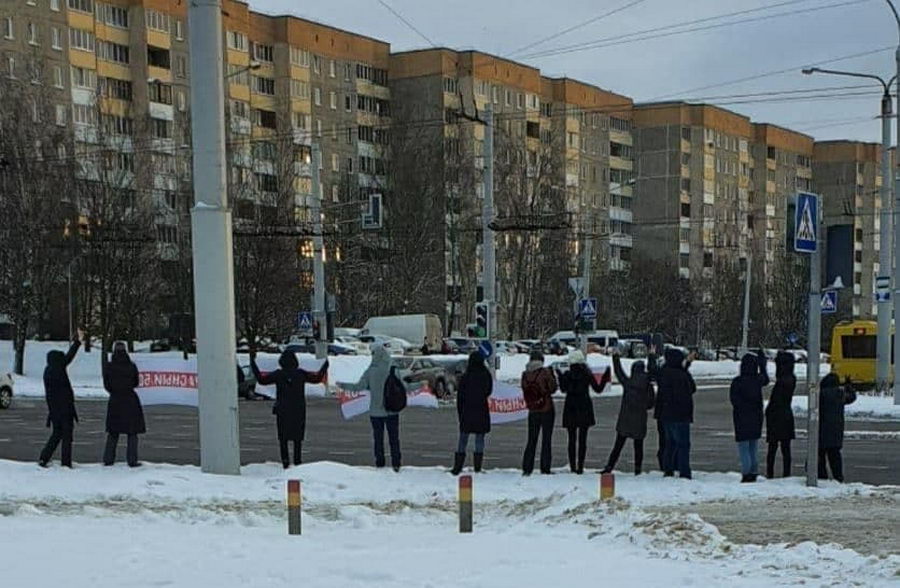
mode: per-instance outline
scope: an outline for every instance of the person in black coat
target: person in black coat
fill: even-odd
[[[616,376],[623,388],[623,394],[616,426],[617,436],[606,466],[601,473],[609,473],[613,471],[627,438],[633,439],[634,453],[634,473],[639,476],[642,472],[643,450],[643,441],[646,436],[648,412],[655,405],[655,392],[649,376],[642,361],[637,361],[632,364],[631,377],[626,376],[621,364],[620,354],[616,353],[613,357],[613,366]],[[647,360],[652,364],[657,360],[652,354]]]
[[[459,423],[459,439],[453,467],[451,471],[452,475],[458,475],[464,466],[469,435],[475,434],[474,470],[479,473],[482,469],[485,443],[485,435],[491,431],[490,414],[488,400],[492,392],[493,380],[480,352],[476,351],[470,354],[466,370],[459,382],[457,394],[457,408]]]
[[[586,364],[585,355],[580,351],[576,350],[571,353],[568,359],[570,366],[567,372],[558,374],[558,378],[560,390],[566,395],[563,412],[563,426],[568,432],[568,454],[570,469],[573,473],[582,474],[586,457],[588,429],[596,424],[590,392],[591,388],[599,395],[603,390]]]
[[[108,361],[105,351],[102,355],[102,371],[104,387],[110,396],[107,407],[106,426],[107,437],[103,458],[104,465],[109,466],[114,465],[119,435],[127,435],[126,457],[129,467],[137,467],[141,465],[138,459],[138,435],[146,432],[145,420],[140,400],[135,391],[139,381],[138,369],[129,357],[124,342],[116,342],[113,348],[112,359]]]
[[[741,467],[743,483],[755,482],[758,476],[758,442],[762,435],[763,415],[763,399],[762,388],[770,383],[766,368],[766,358],[761,350],[755,355],[748,353],[741,358],[740,375],[732,380],[729,397],[733,408],[733,423]]]
[[[841,452],[843,441],[845,423],[844,414],[844,407],[856,401],[856,393],[848,380],[843,387],[835,374],[829,374],[822,380],[819,394],[820,412],[818,458],[818,478],[827,480],[826,458],[831,469],[832,477],[839,482],[844,482]]]
[[[795,427],[792,409],[792,400],[796,385],[796,378],[794,374],[795,358],[793,354],[782,351],[778,353],[775,360],[776,366],[775,384],[770,395],[769,402],[765,409],[766,425],[766,436],[768,445],[766,477],[770,479],[774,478],[774,468],[777,452],[780,445],[783,462],[782,474],[784,478],[791,475],[791,442],[795,437]]]
[[[276,399],[272,411],[276,416],[277,433],[279,441],[281,461],[286,470],[290,465],[288,442],[293,442],[294,452],[294,465],[300,465],[302,461],[302,445],[305,435],[306,413],[305,383],[319,384],[325,379],[329,363],[325,361],[318,372],[309,372],[300,368],[295,354],[289,351],[284,351],[279,358],[279,370],[263,375],[256,364],[255,359],[251,357],[250,366],[259,385],[276,385]]]
[[[52,432],[39,457],[39,466],[47,467],[58,445],[62,442],[61,457],[61,465],[72,468],[72,451],[74,424],[78,419],[74,401],[74,393],[67,372],[67,366],[72,362],[79,348],[82,335],[80,330],[77,339],[73,341],[67,353],[56,350],[52,350],[47,353],[47,363],[43,376],[48,413],[46,427],[52,426]]]
[[[657,374],[658,390],[657,399],[658,419],[662,424],[665,435],[665,445],[663,459],[663,470],[666,477],[674,477],[674,470],[678,469],[680,477],[690,479],[692,475],[690,464],[691,426],[693,419],[693,395],[696,391],[696,385],[688,370],[688,363],[683,353],[679,349],[672,348],[665,350],[665,363]]]

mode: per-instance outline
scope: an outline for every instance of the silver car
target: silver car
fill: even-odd
[[[13,379],[11,374],[7,373],[0,373],[0,409],[8,409],[11,405],[13,394]]]

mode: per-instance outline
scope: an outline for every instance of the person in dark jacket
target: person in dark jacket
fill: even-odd
[[[78,351],[82,337],[82,331],[78,331],[78,338],[74,340],[65,354],[58,350],[52,350],[47,353],[47,363],[43,376],[48,413],[46,427],[52,426],[52,432],[39,457],[39,466],[47,467],[58,445],[62,442],[61,457],[61,465],[72,468],[72,451],[74,424],[78,419],[74,401],[74,393],[67,372],[67,366],[71,363]]]
[[[480,352],[476,351],[470,354],[466,370],[460,379],[457,394],[457,408],[460,434],[453,467],[451,471],[452,475],[458,475],[464,466],[468,441],[470,434],[475,434],[474,471],[480,473],[482,469],[486,434],[490,432],[491,426],[488,400],[492,392],[493,380]]]
[[[146,432],[145,421],[141,403],[135,391],[139,383],[139,376],[137,368],[128,355],[124,342],[115,342],[111,359],[109,361],[104,351],[101,356],[104,387],[110,396],[107,407],[106,426],[107,437],[103,458],[104,465],[109,466],[114,465],[119,435],[127,435],[126,458],[129,467],[137,467],[141,465],[138,459],[138,435]]]
[[[776,366],[776,376],[775,383],[765,410],[766,424],[766,437],[768,445],[766,477],[770,479],[774,478],[774,468],[777,452],[780,445],[783,462],[782,476],[787,477],[791,475],[791,442],[795,437],[795,427],[792,409],[792,400],[796,384],[796,378],[794,374],[795,358],[793,354],[782,351],[778,353],[775,360]]]
[[[843,387],[835,374],[828,374],[821,382],[819,397],[819,409],[820,413],[818,459],[818,478],[823,479],[828,479],[828,472],[826,466],[826,457],[834,480],[844,482],[841,451],[843,442],[845,422],[844,415],[844,407],[856,401],[856,393],[848,380]]]
[[[620,354],[616,353],[613,357],[613,366],[616,376],[623,388],[623,394],[616,426],[617,436],[606,466],[601,473],[611,473],[615,467],[627,439],[632,439],[634,448],[634,473],[639,476],[642,472],[643,448],[643,441],[646,436],[648,412],[655,405],[655,392],[649,376],[642,361],[637,361],[632,364],[631,377],[626,376],[621,364]],[[656,360],[655,355],[649,355],[648,360],[652,365]]]
[[[552,434],[555,418],[555,411],[552,396],[558,387],[552,369],[544,367],[544,355],[538,351],[533,351],[521,377],[521,385],[528,410],[528,434],[526,447],[523,457],[523,475],[527,476],[533,473],[538,437],[541,436],[540,470],[542,474],[551,474],[552,458]]]
[[[678,469],[680,477],[690,479],[692,475],[690,464],[690,442],[691,424],[693,420],[693,395],[696,390],[696,384],[688,371],[685,356],[680,350],[670,348],[665,351],[665,364],[658,372],[658,393],[657,398],[659,414],[658,418],[662,423],[665,434],[665,451],[663,457],[663,470],[666,477],[674,476],[674,470]]]
[[[276,384],[276,399],[272,411],[276,416],[277,432],[279,441],[281,461],[286,470],[290,465],[288,442],[292,442],[294,450],[294,465],[300,465],[302,461],[302,443],[305,436],[306,410],[305,387],[306,383],[319,384],[325,379],[329,365],[327,359],[316,373],[301,369],[295,354],[289,351],[284,351],[279,358],[279,369],[267,374],[261,373],[253,357],[251,357],[250,365],[257,382],[262,385]]]
[[[748,353],[742,357],[739,376],[732,380],[729,397],[733,408],[733,421],[742,474],[742,483],[755,482],[758,476],[758,442],[762,435],[763,415],[763,399],[762,388],[770,383],[766,368],[766,358],[761,350],[755,355]]]
[[[568,454],[570,469],[573,473],[583,474],[587,445],[588,429],[596,424],[592,401],[590,395],[591,388],[599,395],[603,389],[597,382],[587,365],[584,354],[580,351],[576,350],[569,355],[568,362],[570,366],[567,372],[558,374],[559,388],[566,395],[563,413],[563,427],[568,431]]]

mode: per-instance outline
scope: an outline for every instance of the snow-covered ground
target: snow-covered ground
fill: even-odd
[[[241,477],[205,476],[196,467],[147,464],[137,471],[122,467],[83,466],[70,471],[54,467],[45,471],[32,464],[0,461],[0,547],[3,585],[40,587],[217,586],[511,587],[572,585],[671,586],[766,586],[792,584],[882,586],[895,582],[900,571],[900,556],[866,557],[840,546],[804,543],[757,546],[732,544],[696,515],[659,512],[662,507],[710,501],[735,501],[735,508],[759,508],[765,499],[789,497],[827,502],[849,495],[864,496],[877,491],[865,485],[825,483],[817,490],[807,489],[799,477],[749,485],[738,484],[738,474],[698,474],[693,482],[656,476],[617,476],[617,499],[603,504],[597,500],[597,477],[565,475],[521,477],[518,472],[501,470],[474,476],[475,532],[469,536],[457,533],[456,479],[440,468],[406,468],[400,473],[321,462],[285,470],[270,464],[246,466]],[[290,477],[303,481],[303,536],[288,537],[285,513],[285,485]]]
[[[856,401],[852,404],[845,406],[845,416],[850,419],[859,420],[881,420],[900,421],[900,405],[895,405],[892,396],[881,396],[858,394]],[[807,396],[795,396],[792,401],[792,407],[795,414],[805,416],[807,412],[808,400]]]

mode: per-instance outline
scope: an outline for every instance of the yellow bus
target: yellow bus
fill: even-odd
[[[860,385],[874,385],[876,377],[877,323],[873,321],[840,321],[834,328],[832,334],[831,357],[831,371],[843,381],[846,376],[855,384]],[[892,337],[891,363],[893,364],[893,328]],[[893,380],[893,370],[891,370],[891,380]]]

